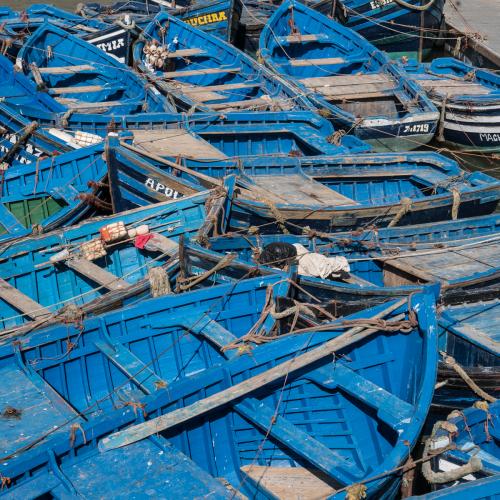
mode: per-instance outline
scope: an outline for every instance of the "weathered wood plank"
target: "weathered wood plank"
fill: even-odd
[[[128,288],[130,285],[125,281],[106,270],[100,267],[94,263],[84,258],[73,257],[73,258],[63,261],[65,265],[102,286],[110,290],[122,290]]]
[[[211,109],[216,110],[220,110],[232,108],[236,108],[240,109],[263,106],[278,105],[282,108],[289,107],[288,103],[282,99],[276,99],[256,98],[252,99],[237,101],[227,101],[223,103],[206,104]]]
[[[188,48],[186,49],[181,49],[171,52],[168,53],[166,57],[168,58],[187,57],[205,55],[207,52],[203,50],[198,48]]]
[[[56,98],[57,101],[65,105],[74,110],[97,109],[103,109],[111,107],[116,107],[124,104],[120,101],[114,101],[92,102],[77,101],[69,98]]]
[[[157,375],[149,366],[145,364],[123,345],[119,343],[109,342],[105,340],[97,340],[93,342],[97,348],[116,366],[146,393],[151,394],[161,388],[166,386],[166,382]]]
[[[165,72],[162,75],[162,77],[167,79],[201,75],[215,74],[224,73],[238,73],[242,69],[238,67],[228,68],[220,67],[218,68],[212,68],[192,70],[184,70]]]
[[[385,83],[393,85],[394,83],[394,79],[385,73],[373,73],[371,74],[363,74],[328,76],[316,77],[312,77],[300,79],[300,82],[305,85],[312,88],[327,86],[348,85],[346,86]]]
[[[194,135],[183,129],[164,129],[162,130],[133,130],[134,139],[134,143],[150,153],[166,156],[176,157],[199,158],[205,158],[226,159],[227,157],[219,150],[203,139]]]
[[[284,43],[284,42],[289,43],[299,43],[315,41],[327,40],[328,36],[325,34],[291,34],[293,35],[283,36],[277,37],[279,42]]]
[[[321,499],[328,498],[334,494],[336,490],[318,476],[316,471],[315,473],[303,467],[273,467],[254,465],[247,465],[240,468],[243,474],[247,476],[249,480],[271,493],[275,498],[283,500],[292,500]]]
[[[319,66],[324,65],[343,64],[349,61],[345,60],[347,59],[336,57],[331,58],[322,58],[300,59],[290,59],[289,64],[294,67],[312,66],[317,65]]]
[[[49,89],[50,94],[62,94],[69,93],[74,94],[78,93],[97,92],[104,90],[104,87],[100,85],[91,85],[87,86],[83,86],[63,87],[58,87]]]
[[[35,320],[51,314],[51,312],[47,309],[11,285],[5,280],[0,278],[0,298],[11,305],[24,314]]]
[[[235,385],[185,407],[173,411],[169,413],[113,434],[99,442],[100,451],[104,451],[127,445],[159,432],[184,423],[214,410],[250,394],[254,391],[279,380],[322,359],[329,356],[334,352],[351,344],[354,340],[359,341],[375,332],[375,329],[364,329],[360,327],[354,327],[343,334],[310,351],[282,363],[258,375],[254,376]],[[394,303],[372,317],[376,319],[381,318],[393,312],[406,303],[408,299],[404,298]]]
[[[78,73],[84,71],[91,71],[97,69],[93,66],[88,64],[81,65],[68,66],[56,67],[42,67],[38,69],[41,74],[55,74],[57,75]]]

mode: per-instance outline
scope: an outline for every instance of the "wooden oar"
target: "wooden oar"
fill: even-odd
[[[203,415],[235,400],[245,396],[266,385],[277,381],[300,369],[304,368],[355,342],[365,338],[379,329],[365,329],[361,327],[353,327],[338,337],[312,350],[285,362],[266,371],[206,398],[198,401],[186,407],[178,409],[145,422],[115,433],[100,441],[99,448],[101,452],[125,446],[136,442],[155,434]],[[372,317],[381,318],[393,312],[406,303],[408,299],[403,298]]]

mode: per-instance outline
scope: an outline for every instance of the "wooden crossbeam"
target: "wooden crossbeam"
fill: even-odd
[[[0,278],[0,298],[11,305],[24,314],[35,320],[51,314],[50,311],[11,285],[5,280]]]
[[[212,68],[193,70],[185,70],[166,72],[162,74],[163,78],[178,78],[190,76],[205,75],[211,74],[228,73],[236,73],[242,70],[238,67],[228,68],[218,67],[220,68]]]
[[[206,51],[203,50],[198,48],[190,48],[186,49],[181,49],[171,52],[168,53],[166,57],[168,58],[185,57],[197,56],[206,54]]]
[[[81,65],[68,66],[56,67],[42,67],[37,70],[42,74],[69,74],[78,73],[84,71],[90,71],[95,70],[94,66],[86,64]]]
[[[50,88],[49,91],[52,94],[64,94],[69,93],[74,94],[78,93],[97,92],[104,90],[104,87],[100,85],[91,85],[87,86],[82,86],[64,87]]]
[[[65,265],[102,286],[110,290],[122,290],[128,288],[130,285],[125,281],[106,270],[100,267],[87,259],[75,257],[64,261]]]
[[[316,41],[327,40],[328,36],[324,34],[292,34],[294,35],[282,36],[278,37],[278,42],[282,43],[286,42],[287,43],[298,43]]]
[[[290,59],[289,64],[294,67],[311,66],[317,65],[319,66],[324,65],[343,64],[349,62],[349,61],[343,58],[336,57],[332,58],[323,58],[301,59]]]

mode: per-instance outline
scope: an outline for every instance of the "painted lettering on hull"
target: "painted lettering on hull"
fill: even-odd
[[[145,186],[149,189],[158,193],[164,194],[166,198],[176,199],[180,196],[179,192],[151,178],[148,178],[145,183]]]
[[[403,130],[402,132],[403,134],[418,133],[428,133],[430,129],[430,127],[428,123],[424,123],[426,124],[419,124],[405,125]]]
[[[188,23],[192,26],[196,27],[197,26],[201,26],[215,23],[223,21],[227,21],[227,16],[225,11],[219,11],[221,12],[212,13],[182,20],[187,23]]]
[[[119,38],[121,39],[117,39],[102,43],[97,44],[96,46],[103,51],[107,53],[115,51],[120,48],[125,46],[125,42],[124,38]]]
[[[385,6],[393,3],[393,0],[374,0],[370,1],[370,6],[372,10],[374,10]]]
[[[481,142],[490,142],[495,143],[500,142],[500,134],[496,133],[480,133],[479,136]]]

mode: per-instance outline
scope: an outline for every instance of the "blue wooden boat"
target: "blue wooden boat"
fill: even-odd
[[[312,231],[304,235],[253,235],[231,234],[209,239],[208,245],[211,250],[224,254],[235,252],[239,259],[259,268],[267,267],[256,260],[262,249],[272,243],[300,244],[311,252],[323,254],[328,257],[345,257],[349,264],[349,277],[345,279],[339,277],[334,280],[302,275],[296,277],[300,286],[319,300],[335,315],[348,314],[362,307],[377,304],[390,298],[405,296],[419,290],[423,284],[440,282],[442,304],[450,305],[498,298],[500,281],[500,263],[498,256],[500,214],[482,217],[403,227],[361,229],[343,233],[323,234]]]
[[[401,69],[389,61],[388,57],[356,33],[299,2],[287,0],[272,15],[262,32],[260,40],[260,55],[268,66],[278,74],[288,78],[337,126],[372,144],[377,150],[401,151],[414,149],[430,141],[434,135],[439,115],[437,109],[417,85],[410,81]]]
[[[80,149],[13,169],[4,171],[1,182],[0,211],[0,243],[14,238],[47,231],[63,226],[70,225],[95,212],[97,206],[104,208],[108,205],[97,199],[95,193],[101,190],[101,183],[107,174],[107,168],[102,156],[104,148],[103,143],[95,146]]]
[[[427,442],[424,451],[424,457],[436,453],[438,455],[422,469],[427,480],[437,489],[459,483],[465,483],[500,474],[500,402],[488,403],[484,401],[477,401],[473,406],[462,411],[453,411],[444,422],[437,422],[434,427],[431,436]],[[448,451],[444,448],[453,444]]]
[[[491,71],[480,69],[453,58],[438,58],[427,64],[417,64],[413,62],[405,64],[404,68],[412,79],[426,91],[428,95],[441,110],[440,124],[437,139],[448,144],[455,149],[470,151],[495,152],[500,151],[500,77]]]
[[[420,58],[428,56],[438,36],[443,17],[444,0],[438,0],[426,3],[421,0],[409,0],[404,3],[397,0],[338,0],[334,2],[327,0],[307,0],[303,3],[327,16],[331,17],[362,36],[378,48],[386,52],[393,58],[405,57]],[[241,21],[245,28],[245,51],[256,52],[258,48],[260,34],[268,19],[281,2],[275,1],[246,0]]]
[[[175,198],[214,186],[216,179],[233,173],[237,174],[237,184],[244,190],[233,199],[229,224],[233,229],[246,230],[251,225],[265,233],[287,230],[301,233],[304,227],[331,232],[366,226],[375,222],[379,227],[428,222],[490,213],[494,211],[500,197],[500,182],[480,172],[465,174],[453,161],[432,153],[418,153],[403,155],[369,155],[299,158],[269,157],[210,162],[193,160],[186,163],[191,169],[177,168],[175,164],[140,150],[141,144],[151,152],[146,140],[157,140],[149,136],[143,140],[133,139],[138,146],[118,145],[118,140],[111,139],[107,151],[115,210],[120,210],[151,203],[167,198]]]
[[[221,40],[191,26],[162,11],[150,23],[134,46],[133,54],[134,64],[164,93],[173,96],[183,110],[196,109],[203,111],[223,112],[243,110],[273,110],[311,109],[312,105],[307,99],[299,94],[282,79],[276,77],[248,56]]]
[[[345,7],[346,13],[345,26],[357,32],[380,49],[390,54],[394,59],[403,56],[421,59],[427,57],[439,36],[443,15],[445,0],[437,0],[433,2],[428,2],[424,0],[407,0],[403,2],[399,0],[341,0],[340,3]],[[331,7],[328,1],[322,0],[313,0],[316,9],[328,14]]]
[[[34,164],[44,157],[52,157],[80,147],[75,141],[75,134],[69,133],[63,134],[54,129],[44,129],[38,126],[37,121],[31,121],[18,114],[10,107],[4,104],[0,104],[0,162],[11,170],[21,165]],[[21,95],[13,98],[22,107],[25,101],[25,96]],[[5,92],[11,89],[9,80],[4,80],[5,84],[3,88]],[[97,136],[93,136],[96,142],[102,140]],[[26,100],[28,106],[30,101],[29,96]],[[85,134],[90,138],[92,134]],[[33,100],[36,105],[39,101]]]
[[[18,54],[16,65],[32,78],[40,88],[44,88],[71,112],[83,112],[117,114],[138,113],[146,111],[173,111],[172,107],[155,89],[148,89],[142,79],[129,68],[96,47],[58,28],[45,23],[28,38]]]
[[[239,0],[212,0],[169,2],[161,0],[149,0],[145,1],[134,0],[132,1],[119,1],[110,5],[98,3],[77,4],[77,13],[87,18],[98,18],[109,23],[120,22],[131,23],[143,30],[162,9],[170,14],[195,27],[231,43],[235,42],[238,34],[238,27],[243,3]]]
[[[498,497],[498,493],[500,490],[500,475],[497,475],[478,480],[466,482],[444,489],[439,490],[423,495],[409,497],[409,500],[432,500],[436,499],[459,500],[496,500]]]
[[[60,321],[69,305],[77,306],[86,316],[94,312],[119,307],[125,304],[151,295],[151,282],[156,275],[149,272],[153,267],[164,266],[174,289],[179,263],[177,238],[181,235],[202,240],[211,234],[212,228],[216,234],[224,230],[224,198],[220,196],[212,203],[213,192],[208,191],[174,202],[165,202],[116,215],[98,218],[67,228],[19,239],[2,249],[2,260],[0,264],[0,277],[3,290],[9,290],[13,293],[0,294],[0,330],[2,335],[25,331],[54,322]],[[211,256],[203,256],[203,260],[197,262],[197,268],[211,267],[215,265]],[[184,255],[184,267],[188,265],[189,259]]]
[[[441,311],[439,321],[439,349],[445,353],[439,371],[439,380],[448,382],[436,391],[435,400],[433,404],[435,412],[448,414],[452,409],[462,409],[471,405],[478,397],[460,375],[453,368],[454,361],[459,364],[466,372],[469,377],[486,392],[497,398],[500,396],[500,388],[497,383],[500,378],[500,344],[499,340],[500,301],[495,300],[468,303],[447,307]]]
[[[125,457],[151,443],[140,438],[136,446],[129,434],[139,430],[129,425],[145,420],[146,434],[161,414],[175,420],[180,411],[188,415],[182,427],[158,428],[158,438],[176,454],[180,452],[213,477],[224,477],[234,496],[235,490],[249,496],[276,494],[280,487],[305,493],[304,486],[329,494],[360,480],[365,480],[368,494],[391,493],[398,487],[398,475],[376,476],[404,462],[421,429],[431,399],[436,369],[434,300],[428,295],[416,294],[410,304],[419,324],[404,322],[406,333],[381,331],[370,334],[363,327],[354,344],[347,327],[335,322],[313,335],[309,332],[284,335],[262,345],[254,345],[250,338],[239,350],[222,348],[228,344],[238,348],[238,338],[257,322],[266,299],[265,283],[260,277],[232,285],[219,286],[168,299],[145,301],[141,305],[85,321],[82,329],[69,327],[38,331],[14,350],[11,343],[2,348],[2,370],[17,388],[15,401],[10,387],[2,387],[0,400],[16,409],[21,418],[0,421],[4,457],[0,466],[1,476],[11,479],[6,493],[36,496],[65,488],[82,494],[101,482],[112,484],[101,472],[125,452]],[[374,318],[408,320],[408,301],[391,302],[353,316],[353,321]],[[90,484],[83,473],[92,462],[98,464]],[[69,337],[75,345],[69,357],[60,341]],[[275,321],[268,316],[263,320],[264,337]],[[274,294],[283,293],[288,285],[275,282]],[[51,474],[51,463],[57,463],[59,474]],[[339,356],[332,365],[330,352],[334,349]],[[77,423],[74,434],[68,439],[71,425]],[[95,363],[83,365],[91,353]],[[170,497],[168,486],[164,483],[163,495]],[[30,424],[32,414],[37,414],[36,425]],[[54,405],[54,396],[64,405]],[[44,406],[52,411],[39,413]]]
[[[27,38],[39,27],[45,23],[49,23],[79,37],[91,39],[119,31],[116,26],[103,22],[97,19],[88,19],[48,4],[33,4],[26,9],[19,11],[4,11],[4,15],[0,17],[2,24],[2,29],[0,34],[0,38],[2,46],[2,53],[15,57]]]

